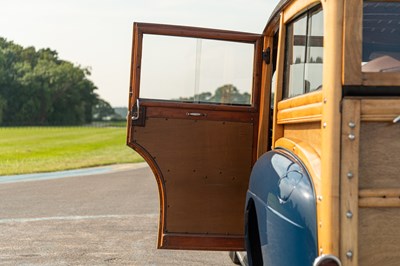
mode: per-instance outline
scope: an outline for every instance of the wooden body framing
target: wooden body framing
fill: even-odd
[[[261,57],[255,59],[254,87],[253,94],[255,99],[252,107],[198,106],[185,104],[144,101],[143,105],[147,108],[147,123],[162,124],[169,118],[178,131],[172,134],[184,138],[179,129],[193,127],[194,142],[202,127],[222,132],[228,128],[233,135],[236,130],[247,136],[251,143],[251,150],[235,145],[235,141],[228,142],[231,150],[224,149],[226,153],[238,151],[247,154],[251,161],[239,166],[247,168],[240,172],[241,178],[237,187],[233,186],[227,195],[234,196],[235,188],[243,198],[243,187],[250,167],[259,156],[271,149],[282,147],[292,152],[301,159],[311,176],[315,191],[317,211],[318,245],[319,254],[332,254],[340,258],[344,265],[393,265],[400,260],[399,252],[400,240],[400,228],[392,225],[400,218],[400,187],[397,175],[399,160],[399,126],[390,124],[394,117],[400,115],[400,99],[344,98],[342,89],[347,86],[400,86],[400,73],[369,73],[361,71],[362,43],[362,12],[363,0],[337,0],[331,1],[309,0],[289,0],[281,2],[263,33],[262,39],[257,35],[197,29],[188,27],[178,29],[156,24],[141,25],[135,24],[130,100],[130,109],[139,97],[141,38],[142,31],[152,34],[164,34],[194,37],[195,30],[204,38],[218,38],[223,40],[255,42],[256,55],[277,44],[277,56],[271,60],[275,65],[261,61]],[[159,247],[203,249],[221,249],[221,245],[226,245],[226,250],[243,246],[243,233],[235,223],[229,230],[233,235],[226,234],[222,217],[218,217],[213,233],[217,237],[200,237],[209,233],[196,219],[181,222],[182,213],[176,213],[177,219],[164,219],[164,214],[170,207],[167,202],[178,204],[185,195],[179,193],[168,199],[165,193],[166,188],[173,191],[173,186],[168,183],[169,173],[178,159],[163,151],[157,150],[158,141],[153,146],[143,147],[136,142],[151,142],[152,135],[143,128],[133,132],[128,130],[128,143],[146,158],[155,174],[160,193],[160,228]],[[283,99],[286,25],[297,17],[318,4],[322,5],[324,16],[324,44],[322,89],[288,99]],[[196,152],[203,144],[189,146],[178,142],[176,146],[200,162],[202,153]],[[188,185],[202,187],[201,194],[218,197],[206,188],[206,182],[199,177]],[[187,118],[187,112],[207,112],[207,118]],[[210,156],[220,157],[219,150],[224,148],[217,145],[221,140],[215,143],[216,149],[207,150]],[[270,121],[270,90],[274,91],[274,108],[272,121]],[[166,231],[169,225],[172,231],[184,228],[199,235]],[[206,166],[201,164],[182,164],[181,169]],[[276,82],[273,88],[271,82],[273,66],[276,70]],[[168,139],[158,135],[157,140],[163,142],[171,142],[174,138]],[[228,219],[241,219],[239,213],[235,213]],[[378,159],[375,154],[385,154],[385,160]],[[278,43],[274,44],[275,32],[279,32]],[[167,163],[163,164],[156,160],[164,156]],[[272,137],[272,148],[268,146],[269,137]],[[227,161],[223,171],[228,170],[230,165]],[[382,227],[383,236],[375,229]],[[385,243],[385,238],[390,240],[394,245]],[[386,256],[386,246],[392,256]],[[173,182],[179,182],[182,175]],[[268,132],[272,127],[272,136]],[[130,120],[128,127],[133,127]],[[380,242],[372,245],[375,240]],[[376,254],[370,259],[372,253]]]
[[[350,223],[346,217],[347,210],[362,207],[390,207],[399,206],[399,189],[360,189],[360,197],[347,197],[342,193],[356,194],[357,180],[344,179],[346,168],[354,166],[354,175],[358,175],[358,150],[362,144],[358,140],[350,141],[347,137],[350,132],[359,135],[359,128],[348,128],[348,117],[342,114],[353,114],[353,121],[388,122],[400,114],[397,110],[398,101],[389,101],[382,102],[364,99],[362,100],[342,102],[342,87],[347,86],[400,86],[400,77],[399,73],[365,73],[361,71],[362,35],[362,0],[314,1],[289,1],[280,13],[280,36],[277,67],[278,71],[275,92],[275,106],[273,124],[273,147],[283,147],[291,151],[301,158],[311,173],[315,188],[317,199],[318,239],[319,253],[340,256],[345,265],[358,265],[357,237],[358,227]],[[322,4],[324,12],[324,52],[323,91],[298,96],[290,99],[282,100],[283,68],[285,45],[285,28],[287,23],[318,3]],[[386,170],[379,167],[374,172],[378,177],[379,173],[397,173],[399,162],[390,167],[385,164]],[[352,260],[345,256],[353,247]],[[358,219],[358,211],[353,212],[354,221]],[[363,256],[371,251],[364,246],[361,251],[368,250]],[[393,158],[399,160],[398,154],[393,154]],[[396,139],[394,133],[388,139]],[[367,265],[363,259],[359,265]],[[378,265],[375,260],[371,265]],[[369,134],[361,130],[361,134]],[[347,264],[350,260],[354,264]],[[400,239],[395,233],[395,238]],[[361,226],[367,226],[362,222]]]
[[[340,116],[341,92],[342,84],[340,78],[342,71],[342,59],[336,55],[342,54],[342,45],[343,1],[327,1],[304,0],[302,1],[292,1],[280,12],[280,36],[277,67],[277,85],[275,89],[275,105],[273,131],[273,147],[283,147],[289,149],[299,156],[311,172],[318,200],[317,205],[318,236],[319,254],[339,254],[339,217],[335,214],[339,213],[339,182],[338,178],[340,163]],[[322,91],[302,95],[282,101],[282,95],[285,42],[285,32],[286,24],[296,17],[317,4],[321,4],[324,12],[324,58]]]
[[[398,174],[400,141],[398,137],[400,133],[400,126],[392,122],[400,113],[400,99],[344,98],[343,103],[343,110],[341,156],[341,247],[340,254],[343,265],[351,266],[360,265],[397,265],[400,258],[400,225],[397,221],[400,217],[400,179]]]
[[[179,26],[135,23],[134,27],[130,97],[130,110],[134,109],[136,102],[140,100],[139,114],[143,119],[139,121],[128,120],[128,129],[127,144],[141,154],[149,164],[155,176],[159,190],[160,208],[158,247],[175,249],[226,250],[244,250],[244,220],[243,213],[247,186],[252,166],[257,158],[257,149],[263,149],[257,146],[263,142],[258,139],[259,127],[268,127],[268,119],[259,126],[260,100],[260,85],[267,86],[265,79],[261,81],[261,53],[263,42],[261,35],[246,33]],[[248,43],[254,45],[253,100],[251,106],[237,106],[189,103],[148,99],[140,99],[140,81],[142,42],[144,34],[197,38]],[[268,116],[269,108],[265,108],[269,102],[265,97],[261,102],[261,112]]]

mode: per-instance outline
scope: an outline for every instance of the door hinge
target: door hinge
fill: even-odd
[[[271,50],[269,46],[267,49],[262,52],[262,57],[263,61],[267,64],[270,64],[271,54]]]

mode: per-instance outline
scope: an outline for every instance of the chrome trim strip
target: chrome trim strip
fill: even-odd
[[[319,266],[322,261],[326,259],[330,259],[335,261],[338,265],[338,266],[342,266],[341,262],[340,261],[336,256],[329,254],[324,254],[316,258],[313,264],[313,266]]]

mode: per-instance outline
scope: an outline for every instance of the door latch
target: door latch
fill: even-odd
[[[141,127],[145,126],[146,114],[146,110],[145,106],[141,106],[139,102],[139,99],[137,99],[135,104],[134,105],[131,110],[131,115],[132,125],[135,126],[141,126]]]
[[[138,120],[140,116],[140,108],[139,99],[137,99],[136,102],[132,108],[131,115],[132,122],[133,121]]]

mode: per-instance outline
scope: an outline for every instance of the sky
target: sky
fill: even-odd
[[[0,0],[0,36],[25,47],[33,46],[37,49],[49,48],[58,52],[60,58],[81,66],[90,68],[92,74],[90,78],[99,89],[95,92],[115,107],[127,106],[130,74],[130,66],[132,43],[133,22],[144,22],[191,26],[257,33],[262,33],[270,15],[279,0],[111,0]]]

